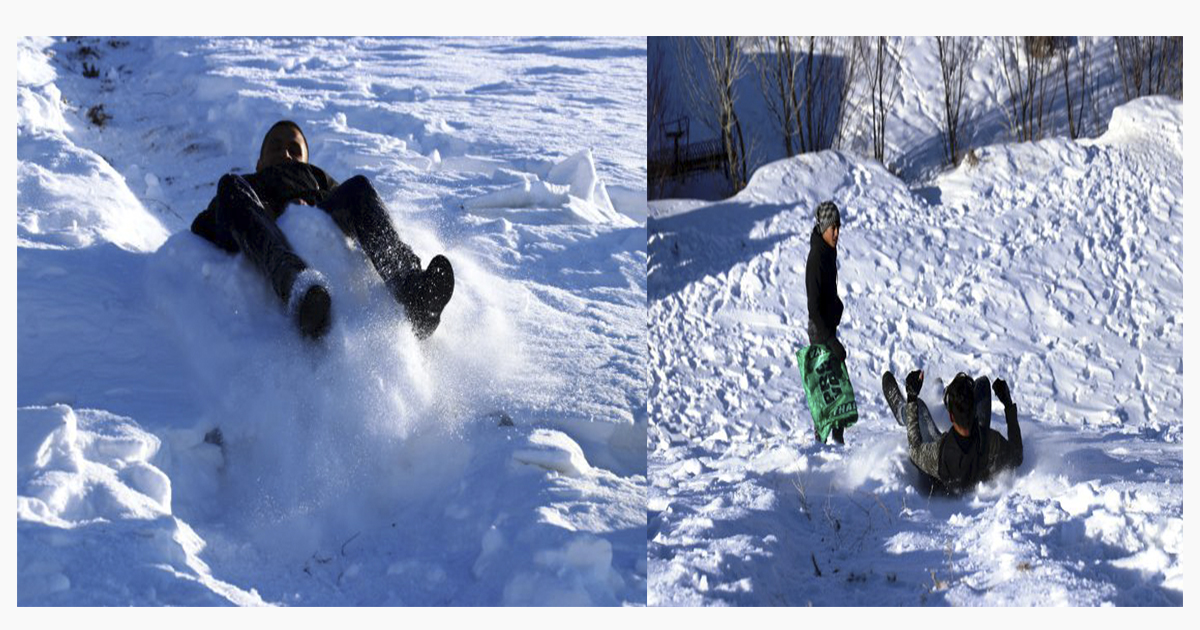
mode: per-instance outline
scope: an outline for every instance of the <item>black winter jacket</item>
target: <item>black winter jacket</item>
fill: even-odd
[[[825,242],[815,226],[810,239],[810,249],[806,266],[806,284],[809,321],[809,340],[811,344],[824,344],[834,338],[843,313],[844,306],[837,293],[837,279],[836,250]]]
[[[243,177],[250,185],[263,203],[273,220],[278,218],[290,203],[302,201],[310,205],[317,205],[325,200],[338,183],[321,169],[310,164],[297,162],[286,162]],[[227,226],[218,224],[215,218],[215,208],[219,200],[215,196],[206,209],[195,218],[191,226],[191,231],[230,253],[237,253],[239,249]]]
[[[952,428],[944,433],[935,442],[922,442],[919,424],[919,405],[910,403],[905,406],[904,414],[908,437],[910,458],[919,469],[934,479],[943,489],[953,493],[966,491],[1004,469],[1019,467],[1023,460],[1023,445],[1017,417],[1017,406],[1013,403],[1005,408],[1008,439],[990,427],[985,434],[975,430],[969,438],[960,437]]]

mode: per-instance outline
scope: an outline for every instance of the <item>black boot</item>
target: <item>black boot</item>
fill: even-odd
[[[424,339],[430,336],[439,325],[442,312],[452,296],[454,287],[454,274],[450,261],[441,255],[433,257],[426,269],[395,277],[386,284],[395,298],[404,308],[418,338]]]
[[[324,277],[313,269],[307,269],[298,275],[292,285],[288,301],[289,311],[303,336],[314,339],[319,339],[329,330],[331,323],[331,298],[325,285]]]
[[[832,430],[832,437],[835,444],[841,445],[845,445],[844,438],[844,428],[840,427],[837,427]]]

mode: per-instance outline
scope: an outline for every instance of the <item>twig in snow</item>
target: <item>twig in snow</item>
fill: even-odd
[[[793,480],[793,484],[797,491],[802,511],[810,523],[812,519],[811,510],[807,497],[806,490],[806,485],[803,478],[799,472],[797,472]]]
[[[359,536],[362,532],[358,532],[353,535],[347,540],[345,541],[341,547],[341,554],[343,557],[346,556],[346,547]]]
[[[826,497],[826,502],[823,510],[825,519],[834,532],[839,548],[841,545],[841,523],[834,513],[831,505],[832,489],[832,483]]]
[[[880,498],[877,492],[871,492],[870,495],[882,509],[887,519],[889,524],[893,524],[893,520],[890,514],[890,512]]]

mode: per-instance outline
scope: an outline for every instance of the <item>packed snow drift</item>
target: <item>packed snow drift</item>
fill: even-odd
[[[840,152],[814,153],[768,164],[755,173],[746,190],[723,202],[671,200],[652,203],[649,230],[650,362],[650,605],[1183,604],[1183,106],[1177,99],[1151,96],[1113,110],[1105,135],[1093,140],[998,144],[977,149],[978,165],[963,164],[915,190],[871,160]],[[938,389],[960,371],[1009,381],[1026,444],[1024,464],[958,499],[924,494],[907,455],[906,435],[888,409],[879,384],[886,369],[902,378],[910,369],[926,370],[925,401],[941,401]],[[858,401],[859,423],[846,431],[846,447],[816,444],[794,352],[808,343],[804,275],[816,204],[831,199],[842,208],[838,287],[846,308],[839,331]],[[1004,432],[1000,406],[995,405],[992,425]]]
[[[121,39],[25,39],[18,43],[18,473],[18,603],[22,605],[361,605],[640,604],[645,602],[645,273],[645,40]],[[423,260],[443,252],[455,265],[457,289],[435,335],[420,342],[364,255],[320,209],[292,205],[278,223],[298,253],[330,280],[334,325],[318,344],[302,339],[265,280],[243,256],[230,256],[187,230],[225,172],[251,170],[266,128],[281,117],[297,121],[308,135],[311,162],[341,181],[361,172],[373,181],[401,234]]]

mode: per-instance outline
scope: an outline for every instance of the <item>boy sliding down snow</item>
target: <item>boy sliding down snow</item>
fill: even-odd
[[[1005,409],[1008,439],[990,427],[991,398],[986,376],[973,381],[965,374],[960,372],[945,390],[945,405],[951,416],[952,430],[942,434],[938,430],[926,405],[919,397],[924,372],[912,371],[906,379],[907,403],[903,400],[894,375],[889,371],[883,375],[883,391],[888,404],[896,418],[907,430],[910,459],[920,471],[934,480],[936,486],[953,493],[966,491],[1004,469],[1019,467],[1023,460],[1023,446],[1016,408],[1005,381],[997,378],[992,387]]]
[[[309,164],[307,140],[297,123],[285,120],[275,123],[264,137],[255,173],[244,177],[230,173],[220,179],[215,197],[193,222],[191,231],[230,253],[243,252],[267,279],[304,336],[318,339],[328,331],[331,321],[331,300],[325,278],[296,254],[275,222],[291,203],[314,205],[327,212],[346,235],[355,239],[405,312],[419,338],[426,338],[439,326],[441,313],[453,294],[454,277],[451,265],[443,255],[435,256],[424,271],[417,256],[399,237],[383,203],[365,176],[358,175],[340,185],[320,169]]]

